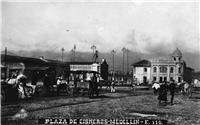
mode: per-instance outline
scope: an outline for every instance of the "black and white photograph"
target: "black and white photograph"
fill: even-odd
[[[1,30],[1,71],[1,125],[120,125],[200,125],[200,44],[199,35],[199,0],[115,0],[3,0],[0,2]]]

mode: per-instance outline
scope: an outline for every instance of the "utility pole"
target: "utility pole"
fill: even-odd
[[[112,49],[111,54],[113,54],[113,74],[114,72],[114,54],[116,53],[114,49],[113,51]]]
[[[74,54],[73,65],[73,70],[75,71],[74,67],[75,59],[75,54],[76,46],[75,44],[73,50]]]
[[[74,50],[72,48],[71,53],[71,62],[73,62],[73,60]]]
[[[124,54],[126,50],[123,46],[122,50],[123,52],[123,76],[124,74]]]

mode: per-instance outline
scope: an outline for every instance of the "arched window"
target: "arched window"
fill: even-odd
[[[172,66],[170,69],[170,73],[173,73],[174,72],[174,68]]]
[[[167,73],[167,67],[164,67],[164,73]]]
[[[160,73],[167,73],[167,67],[166,66],[162,66],[161,68],[160,66]]]
[[[157,68],[155,66],[153,69],[154,74],[155,73],[157,72]]]

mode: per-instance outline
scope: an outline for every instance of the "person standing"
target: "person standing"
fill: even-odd
[[[111,92],[115,92],[115,84],[114,79],[111,84]]]
[[[17,77],[17,82],[20,86],[21,83],[23,90],[24,95],[27,99],[28,96],[25,90],[27,77],[24,75],[25,73],[24,69],[22,69]]]
[[[157,82],[154,82],[153,86],[152,87],[154,91],[155,96],[158,92],[160,87],[160,86]]]
[[[164,101],[166,106],[167,104],[167,91],[168,87],[167,86],[167,82],[163,82],[162,84],[161,82],[160,89],[158,99],[159,100],[159,104],[161,104],[161,101]]]
[[[173,105],[173,101],[176,87],[173,79],[170,83],[169,88],[169,89],[171,96],[171,105]]]

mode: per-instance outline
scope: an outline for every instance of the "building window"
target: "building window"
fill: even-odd
[[[147,68],[144,68],[144,73],[147,73]]]
[[[161,67],[160,68],[160,73],[167,73],[167,67],[163,66]]]
[[[153,77],[153,81],[156,81],[157,79],[157,77]]]
[[[157,68],[155,66],[153,69],[154,74],[155,73],[157,72]]]
[[[174,72],[174,68],[172,66],[170,69],[170,73],[173,73]]]

